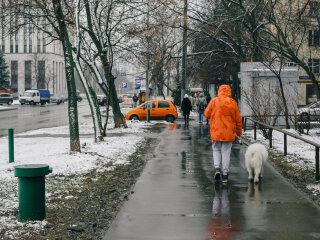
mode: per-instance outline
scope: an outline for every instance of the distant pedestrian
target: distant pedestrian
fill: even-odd
[[[207,93],[206,98],[207,104],[208,106],[211,100],[211,96],[210,93]],[[207,117],[206,122],[207,126],[209,124],[209,120]]]
[[[188,94],[185,94],[184,98],[181,105],[181,110],[182,110],[185,122],[185,126],[188,127],[189,125],[189,116],[192,109],[192,105],[190,100]]]
[[[134,95],[132,99],[133,99],[133,107],[136,108],[137,107],[137,103],[139,99],[136,94],[135,92]]]
[[[235,141],[235,133],[240,138],[242,134],[242,121],[240,113],[237,104],[235,100],[231,98],[231,90],[230,86],[226,85],[221,85],[218,92],[218,96],[212,99],[209,104],[204,113],[206,117],[210,119],[210,133],[212,142],[213,154],[214,166],[216,171],[214,177],[215,180],[220,180],[221,176],[221,165],[222,167],[222,179],[224,183],[228,182],[229,169],[230,163],[230,157],[232,142]]]
[[[196,104],[199,115],[199,123],[202,123],[203,121],[204,112],[207,105],[207,102],[205,98],[203,93],[200,93],[199,96],[196,101]]]

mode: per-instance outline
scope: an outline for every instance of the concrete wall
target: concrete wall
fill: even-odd
[[[256,111],[261,113],[265,111],[267,115],[279,114],[279,109],[284,107],[281,97],[278,79],[275,74],[262,63],[251,62],[247,63],[241,63],[239,76],[241,83],[241,96],[240,109],[242,116],[254,115],[254,112],[251,107],[254,106]],[[297,83],[299,74],[297,67],[283,67],[280,74],[282,81],[286,100],[288,106],[289,114],[294,114],[297,107],[298,95]],[[283,125],[285,120],[281,117],[277,125]],[[284,114],[283,109],[280,114]]]

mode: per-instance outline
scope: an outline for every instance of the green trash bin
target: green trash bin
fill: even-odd
[[[41,221],[45,219],[45,176],[52,172],[52,169],[48,165],[42,164],[29,164],[25,165],[21,165],[15,166],[15,175],[19,180],[19,222],[32,221]]]

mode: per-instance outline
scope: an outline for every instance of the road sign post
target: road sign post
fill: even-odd
[[[8,132],[9,148],[9,163],[15,162],[14,161],[14,129],[10,128],[9,130],[8,128]]]

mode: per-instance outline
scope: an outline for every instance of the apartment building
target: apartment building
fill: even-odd
[[[318,79],[318,83],[320,84],[320,27],[318,21],[320,18],[320,1],[312,0],[313,1],[308,1],[308,5],[306,7],[306,12],[305,16],[308,22],[308,28],[307,37],[306,37],[301,50],[300,49],[299,58],[305,62],[307,62],[312,71]],[[302,68],[299,68],[298,91],[298,105],[301,106],[311,103],[317,100],[316,90],[310,78]],[[305,2],[301,2],[302,6],[304,6]],[[287,65],[295,65],[294,63],[290,63]]]
[[[67,95],[67,90],[65,72],[65,65],[61,43],[58,41],[54,41],[44,32],[36,29],[32,24],[27,22],[27,19],[21,20],[25,22],[22,25],[20,20],[18,29],[18,19],[14,16],[5,17],[4,10],[0,7],[0,49],[4,52],[7,63],[9,67],[11,85],[14,91],[21,93],[29,89],[39,88],[44,89],[49,89],[51,93],[58,93]],[[39,20],[38,24],[47,25],[45,19]]]

